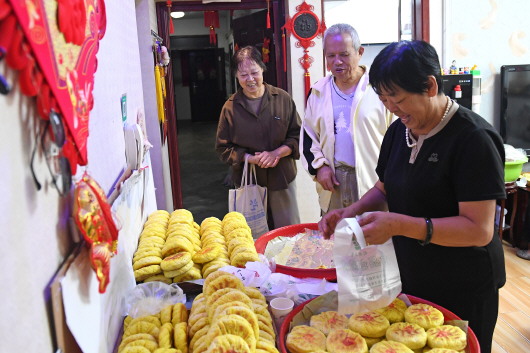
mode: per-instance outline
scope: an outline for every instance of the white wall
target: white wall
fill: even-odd
[[[35,166],[36,173],[43,186],[41,191],[36,190],[30,173],[29,164],[32,148],[35,142],[35,122],[34,100],[21,96],[14,72],[6,67],[4,60],[0,64],[0,72],[11,82],[15,82],[12,93],[7,96],[0,96],[0,109],[4,126],[0,130],[0,159],[3,167],[0,176],[0,189],[2,200],[0,208],[1,239],[3,250],[0,259],[0,267],[4,269],[0,289],[2,304],[0,324],[2,334],[1,351],[6,352],[53,352],[51,323],[48,313],[49,297],[45,290],[48,283],[71,248],[71,233],[68,228],[68,216],[71,212],[72,197],[60,198],[50,182],[49,172],[41,155],[37,156]],[[100,45],[98,55],[98,70],[95,76],[94,97],[95,104],[90,114],[88,145],[88,172],[107,192],[118,177],[125,164],[124,145],[120,105],[121,94],[127,93],[128,122],[135,122],[137,108],[143,108],[143,89],[136,26],[135,3],[124,0],[106,1],[107,19],[107,31]],[[86,169],[80,168],[78,175]]]
[[[143,97],[145,108],[146,128],[149,141],[153,146],[150,152],[150,156],[152,164],[157,203],[160,207],[168,210],[172,210],[173,206],[170,175],[168,158],[164,157],[167,153],[167,143],[162,145],[156,100],[156,91],[155,84],[152,45],[153,47],[153,37],[151,34],[151,30],[157,33],[157,28],[156,9],[154,0],[138,0],[136,3],[136,15],[139,53],[140,57],[143,92]]]
[[[456,60],[457,67],[478,65],[482,75],[482,102],[480,108],[480,114],[495,127],[499,128],[500,76],[500,66],[508,64],[530,64],[530,23],[527,18],[530,11],[530,3],[526,0],[506,0],[502,1],[494,0],[486,2],[479,0],[458,1],[454,0],[445,0],[444,5],[444,20],[445,28],[444,32],[443,67],[449,67],[452,60]]]

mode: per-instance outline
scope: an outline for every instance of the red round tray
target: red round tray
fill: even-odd
[[[289,327],[292,320],[295,315],[302,310],[305,305],[316,298],[314,298],[304,302],[293,309],[285,319],[280,328],[279,338],[280,352],[283,353],[289,353],[286,346],[285,341],[287,335],[289,331]],[[442,312],[446,321],[451,320],[461,320],[459,317],[450,311],[438,305],[431,302],[411,295],[406,295],[412,304],[416,304],[421,303],[430,305],[436,308]],[[480,353],[480,346],[476,337],[472,329],[468,326],[466,353]]]
[[[279,236],[285,236],[292,237],[304,231],[304,229],[318,230],[318,223],[305,223],[303,224],[292,225],[279,228],[268,232],[264,234],[255,241],[255,246],[258,253],[263,254],[269,241]],[[276,264],[276,272],[285,274],[300,278],[323,278],[329,281],[336,281],[337,277],[335,268],[321,269],[307,269],[297,268]]]

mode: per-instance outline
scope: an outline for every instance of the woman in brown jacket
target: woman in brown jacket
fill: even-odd
[[[221,160],[233,167],[232,178],[235,185],[240,185],[245,158],[252,164],[256,164],[257,183],[268,188],[267,208],[269,229],[274,229],[288,225],[300,223],[299,214],[296,198],[295,179],[297,171],[295,161],[299,156],[300,119],[294,102],[288,93],[281,89],[263,82],[263,73],[266,67],[261,58],[261,54],[255,47],[246,46],[234,54],[233,63],[237,78],[241,88],[226,101],[221,112],[217,132],[216,148]]]

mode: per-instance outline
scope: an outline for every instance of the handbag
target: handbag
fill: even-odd
[[[267,220],[267,188],[257,184],[255,165],[251,164],[249,173],[249,164],[247,158],[245,158],[242,180],[239,188],[229,190],[229,195],[228,206],[229,212],[239,212],[243,214],[248,224],[251,229],[253,238],[256,239],[263,234],[269,231]]]

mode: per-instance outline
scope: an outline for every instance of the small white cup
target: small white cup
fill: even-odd
[[[278,297],[271,300],[270,305],[272,314],[277,327],[279,327],[287,315],[293,310],[294,304],[293,300],[283,297]]]

